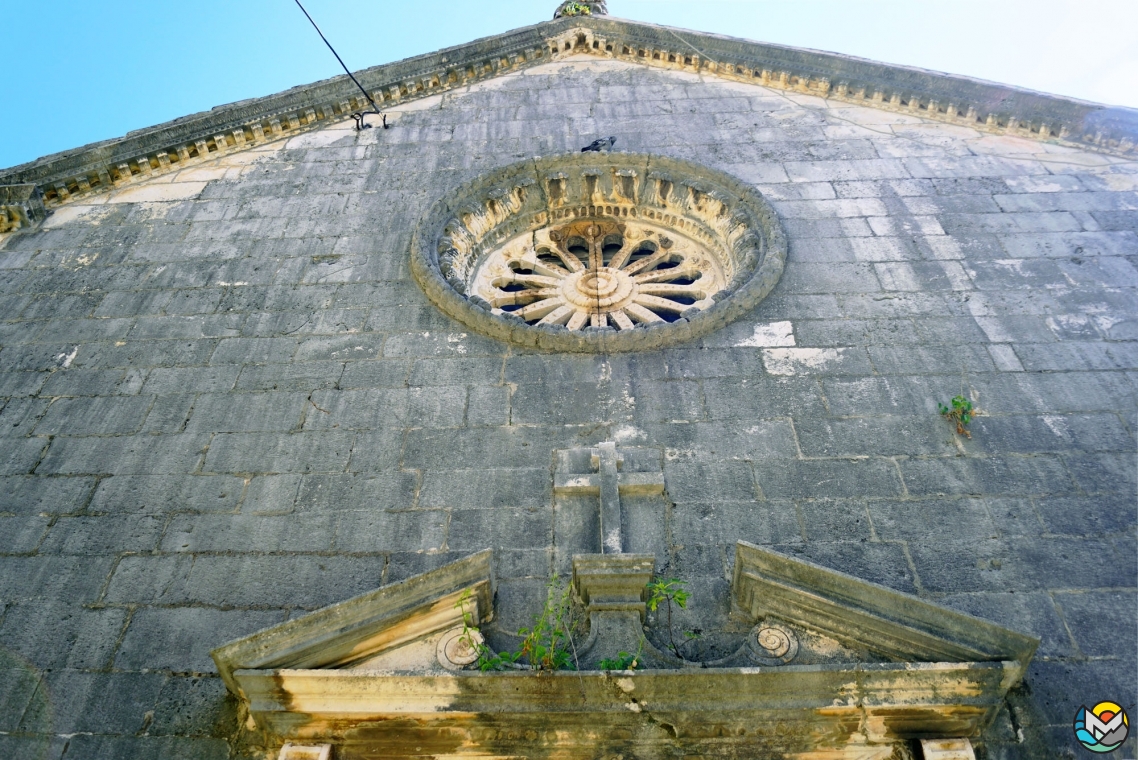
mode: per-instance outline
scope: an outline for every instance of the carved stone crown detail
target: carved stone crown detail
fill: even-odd
[[[683,161],[630,154],[573,154],[524,162],[500,169],[442,199],[420,224],[413,241],[412,272],[429,297],[447,314],[492,337],[556,351],[620,351],[649,349],[703,335],[722,326],[754,307],[774,287],[784,267],[786,243],[775,213],[758,192],[720,172]]]
[[[605,0],[567,0],[560,4],[554,15],[554,19],[560,18],[565,16],[598,15],[607,15],[607,6]]]

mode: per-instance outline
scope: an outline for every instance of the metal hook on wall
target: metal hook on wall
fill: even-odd
[[[373,126],[366,123],[365,116],[374,115],[380,115],[382,119],[382,128],[386,130],[390,128],[386,115],[378,112],[357,112],[350,114],[356,123],[356,130],[360,131],[371,128]]]
[[[372,112],[357,112],[350,114],[356,123],[356,130],[361,131],[373,125],[366,124],[365,117],[371,114],[382,116],[382,125],[385,130],[389,128],[386,116],[380,112],[377,105],[372,97],[353,75],[299,0],[295,0],[297,4],[339,63],[349,77],[356,85],[372,108]]]

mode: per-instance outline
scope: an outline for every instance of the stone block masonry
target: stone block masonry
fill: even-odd
[[[119,194],[71,202],[0,246],[0,756],[250,758],[266,756],[241,729],[207,654],[217,644],[493,545],[497,549],[501,620],[487,634],[500,645],[540,607],[548,574],[558,569],[553,452],[617,441],[618,447],[661,449],[667,503],[636,505],[638,541],[660,548],[661,573],[688,579],[696,593],[677,625],[710,629],[729,623],[723,595],[740,538],[960,609],[1044,639],[1026,683],[983,740],[989,758],[1038,758],[1075,750],[1069,725],[1079,702],[1109,698],[1138,707],[1132,634],[1136,594],[1136,435],[1138,379],[1138,171],[1120,158],[784,89],[593,58],[547,64],[451,91],[394,114],[395,128],[357,133],[342,123],[133,184]],[[741,321],[690,344],[619,356],[538,353],[483,337],[438,313],[409,275],[410,229],[432,204],[456,186],[526,157],[574,150],[611,133],[625,149],[699,162],[753,184],[777,209],[790,239],[786,273],[771,295]],[[966,440],[937,414],[937,404],[963,392],[982,410]]]

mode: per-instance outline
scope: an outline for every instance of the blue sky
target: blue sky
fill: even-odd
[[[245,98],[262,96],[340,73],[337,64],[291,0],[198,0],[192,4],[133,0],[12,2],[4,10],[4,43],[7,61],[0,132],[0,168]],[[820,49],[972,76],[1117,105],[1138,106],[1138,0],[608,0],[611,15],[782,44]],[[353,71],[549,19],[557,0],[303,0]]]

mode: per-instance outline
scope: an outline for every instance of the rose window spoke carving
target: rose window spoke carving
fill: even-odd
[[[491,306],[491,312],[512,314],[530,324],[565,326],[570,332],[592,327],[630,330],[639,325],[674,322],[684,314],[697,312],[713,305],[712,296],[727,286],[722,270],[712,255],[691,240],[649,224],[592,219],[541,230],[512,241],[488,257],[472,276],[472,292]]]
[[[724,325],[754,307],[776,284],[785,260],[785,239],[773,210],[757,192],[727,175],[680,160],[625,154],[574,154],[526,162],[503,168],[439,201],[418,227],[413,243],[412,272],[431,300],[451,316],[493,337],[552,350],[581,351],[619,351],[649,349],[699,336]]]

